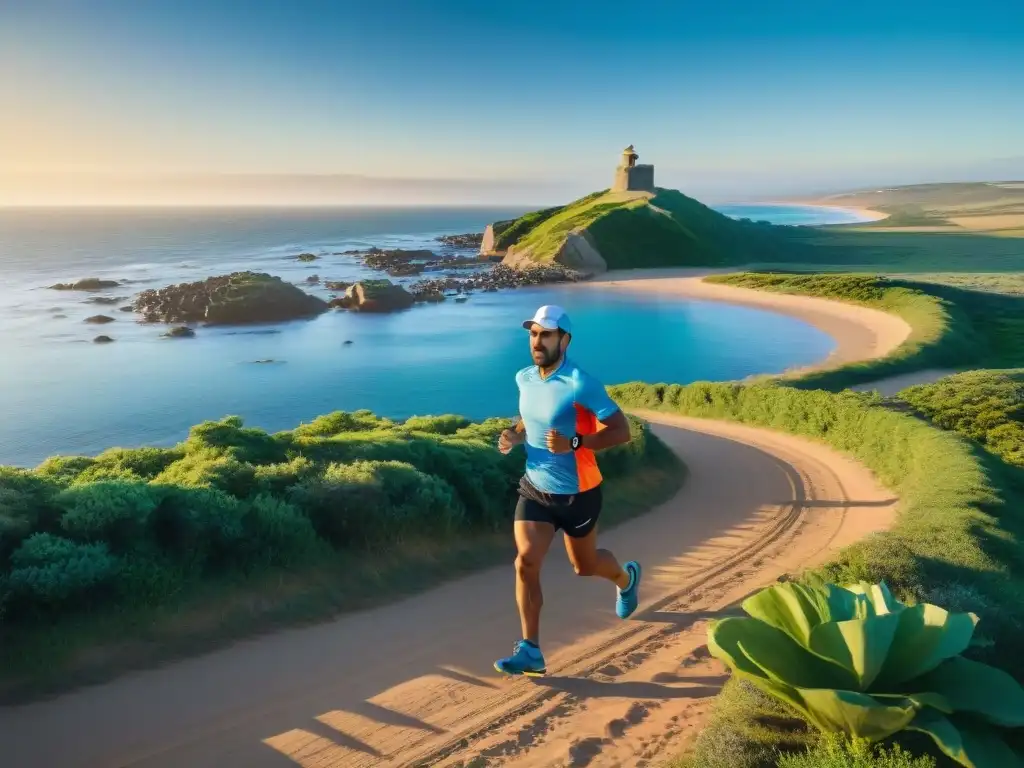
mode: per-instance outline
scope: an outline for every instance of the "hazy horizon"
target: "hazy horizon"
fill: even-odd
[[[630,142],[656,170],[656,183],[713,203],[826,194],[877,185],[1024,178],[1024,99],[1024,5],[1010,0],[977,0],[966,15],[955,6],[909,0],[896,7],[870,0],[849,14],[829,16],[808,0],[770,8],[751,0],[695,9],[657,0],[624,13],[616,3],[523,2],[511,10],[452,0],[363,3],[256,0],[248,4],[110,0],[10,0],[0,5],[0,86],[6,111],[0,127],[0,205],[426,205],[541,205],[563,202],[609,185],[621,149]]]

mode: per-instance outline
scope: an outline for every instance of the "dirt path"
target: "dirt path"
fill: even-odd
[[[655,511],[606,533],[602,542],[623,558],[639,558],[646,567],[641,606],[631,621],[621,622],[613,615],[614,588],[602,582],[574,577],[562,553],[554,548],[546,566],[542,637],[551,676],[538,681],[501,679],[490,667],[494,658],[507,654],[518,635],[511,563],[447,584],[416,597],[319,626],[275,634],[194,659],[19,708],[0,708],[0,742],[5,768],[102,766],[359,768],[363,766],[454,765],[645,765],[648,756],[679,746],[692,732],[722,681],[722,671],[709,661],[703,640],[707,618],[780,574],[802,567],[891,520],[896,502],[862,467],[824,447],[790,436],[728,424],[650,415],[659,435],[688,462],[692,474],[681,494]]]

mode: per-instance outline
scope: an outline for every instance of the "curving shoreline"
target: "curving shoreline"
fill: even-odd
[[[890,214],[880,211],[863,207],[825,203],[813,200],[797,200],[779,201],[774,200],[761,202],[764,205],[828,209],[832,210],[848,212],[861,217],[861,221],[851,222],[847,224],[863,224],[889,218]],[[815,226],[844,226],[841,224],[812,225]]]
[[[723,274],[738,271],[734,268],[716,270],[677,268],[679,269],[610,271],[575,286],[647,292],[687,299],[716,301],[778,312],[811,324],[834,338],[837,345],[827,357],[817,363],[787,370],[788,376],[836,368],[853,363],[887,357],[908,339],[913,329],[903,318],[882,311],[830,299],[775,293],[705,282],[704,278],[712,274]]]

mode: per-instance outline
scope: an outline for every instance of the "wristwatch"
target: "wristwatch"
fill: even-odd
[[[573,451],[577,450],[581,447],[582,443],[581,436],[577,434],[571,438],[571,446]]]

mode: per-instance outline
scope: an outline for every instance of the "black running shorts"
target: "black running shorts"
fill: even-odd
[[[596,525],[602,509],[602,492],[600,484],[589,490],[576,494],[550,494],[537,490],[524,476],[519,483],[519,497],[514,516],[514,520],[548,523],[554,526],[556,530],[562,529],[569,537],[582,538],[589,534]]]

